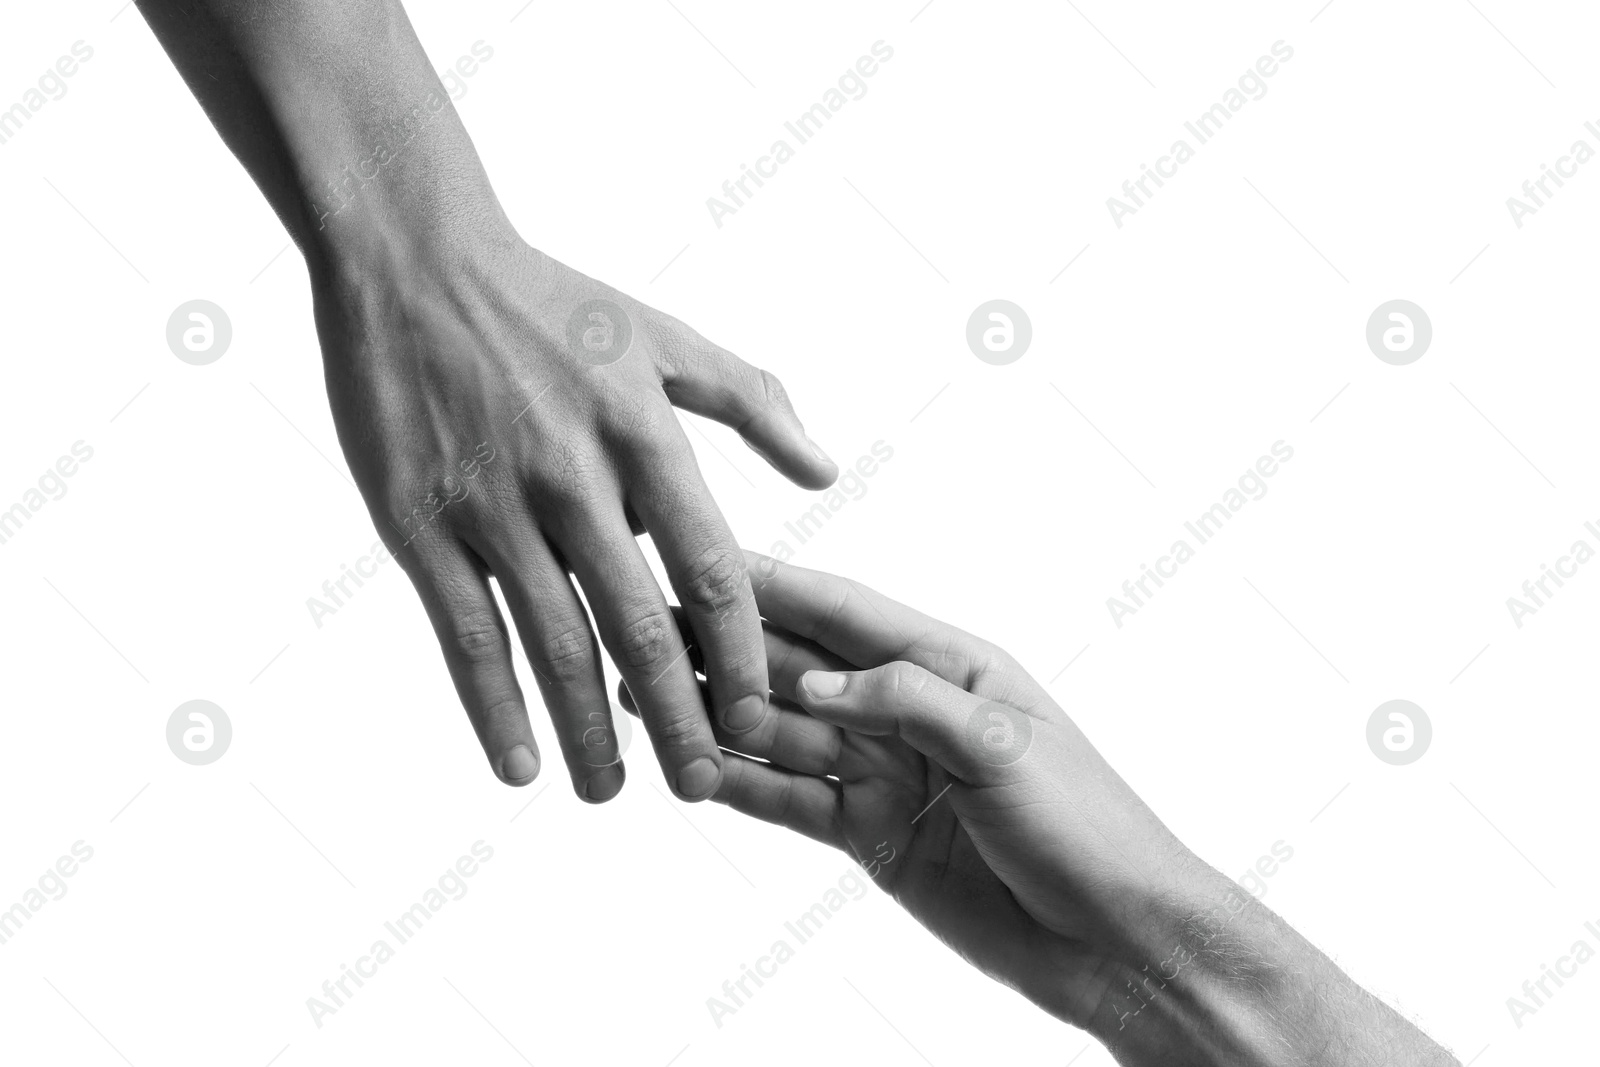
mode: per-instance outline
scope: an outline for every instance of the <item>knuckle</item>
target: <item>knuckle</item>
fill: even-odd
[[[670,406],[659,392],[653,393],[629,390],[620,392],[607,403],[603,414],[606,437],[624,446],[636,449],[651,448],[670,440],[668,421],[676,422]]]
[[[658,361],[670,361],[689,352],[701,342],[694,330],[667,313],[641,305],[640,325],[639,332],[647,339]]]
[[[570,625],[556,628],[541,636],[539,650],[546,670],[558,682],[572,682],[582,680],[590,675],[594,662],[594,651],[587,627],[582,625]]]
[[[922,668],[905,661],[895,661],[882,668],[880,676],[880,683],[886,694],[908,701],[916,701],[925,691],[929,675]]]
[[[720,546],[708,550],[699,556],[687,569],[682,584],[682,595],[690,605],[715,614],[720,614],[733,610],[743,602],[750,590],[742,552]]]
[[[473,612],[453,620],[448,636],[449,648],[471,664],[477,665],[497,661],[504,656],[506,638],[504,632],[493,618],[483,612]]]
[[[973,681],[981,678],[1013,675],[1021,671],[1020,665],[1003,648],[981,640],[969,655],[967,677]]]
[[[653,742],[661,751],[692,755],[698,755],[704,739],[703,715],[697,714],[678,708],[667,708],[665,714],[647,719],[646,725]]]
[[[638,670],[646,669],[659,663],[664,659],[676,632],[676,626],[669,613],[663,610],[651,610],[625,624],[616,636],[616,654],[622,665]]]
[[[1002,648],[987,640],[962,634],[966,640],[959,642],[965,646],[969,659],[976,665],[999,664],[1010,658]]]
[[[828,633],[841,628],[850,615],[851,602],[862,596],[856,583],[847,579],[841,581],[819,577],[813,585],[825,591],[827,596],[827,609],[821,617],[822,621],[818,628],[818,633]]]
[[[486,700],[486,705],[483,709],[483,721],[488,723],[491,731],[498,734],[506,724],[526,715],[526,708],[522,701],[513,694],[489,696]]]
[[[773,373],[761,368],[759,372],[762,388],[766,402],[770,406],[784,412],[792,412],[793,408],[787,392],[780,379]]]
[[[457,475],[447,473],[437,478],[419,478],[408,481],[402,486],[391,487],[383,492],[381,511],[388,528],[402,546],[414,543],[431,544],[448,538],[448,530],[461,521],[472,505],[463,503],[476,495],[467,480]]]
[[[780,778],[779,782],[775,785],[776,795],[774,799],[776,808],[786,820],[792,819],[799,806],[795,790],[796,777],[785,775]]]
[[[560,513],[567,513],[575,510],[594,498],[599,475],[596,464],[581,457],[570,443],[547,454],[547,461],[531,472],[530,479],[536,501]]]
[[[820,579],[812,583],[812,591],[822,593],[826,598],[826,606],[809,632],[803,635],[814,639],[835,630],[847,616],[854,588],[848,583],[840,582],[829,586]]]
[[[1007,674],[1019,668],[1005,651],[992,643],[957,630],[951,629],[933,647],[934,663],[933,672],[956,685],[970,690],[980,678]]]

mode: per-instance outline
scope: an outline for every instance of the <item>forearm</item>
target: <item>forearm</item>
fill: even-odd
[[[1386,1005],[1361,988],[1304,938],[1246,891],[1211,870],[1182,899],[1166,904],[1146,943],[1123,958],[1148,961],[1108,967],[1105,990],[1091,1028],[1123,1064],[1167,1067],[1259,1064],[1265,1067],[1363,1067],[1382,1064],[1454,1066],[1458,1061]]]
[[[412,241],[441,243],[459,233],[510,233],[472,143],[397,0],[138,0],[142,13],[217,129],[253,177],[314,269],[338,256],[367,251],[403,232]]]

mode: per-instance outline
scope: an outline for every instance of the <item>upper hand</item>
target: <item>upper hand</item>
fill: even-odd
[[[701,477],[673,405],[729,425],[783,474],[811,489],[831,484],[837,469],[807,438],[777,379],[705,340],[685,325],[551,259],[497,226],[468,240],[371,243],[313,278],[329,395],[344,452],[379,532],[411,577],[431,619],[462,702],[496,773],[511,785],[530,782],[540,766],[523,695],[513,672],[509,630],[490,592],[489,575],[496,577],[555,726],[578,795],[597,803],[617,794],[623,779],[595,632],[644,706],[644,720],[669,783],[685,799],[705,798],[718,784],[722,761],[676,626],[634,536],[649,531],[710,665],[711,707],[721,723],[738,730],[765,711],[767,684],[761,628],[743,557]],[[593,625],[568,576],[571,571],[594,613]]]

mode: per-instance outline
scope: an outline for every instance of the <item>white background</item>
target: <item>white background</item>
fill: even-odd
[[[884,440],[895,456],[794,561],[848,574],[1011,649],[1190,846],[1234,877],[1282,840],[1294,855],[1269,881],[1266,900],[1373,991],[1477,1065],[1576,1061],[1591,1049],[1600,962],[1587,965],[1518,1029],[1504,1003],[1600,920],[1592,825],[1599,566],[1590,565],[1518,629],[1504,603],[1599,518],[1592,297],[1600,163],[1590,164],[1519,230],[1504,202],[1600,118],[1595,15],[1580,5],[1503,2],[1150,4],[638,2],[413,1],[410,15],[439,70],[482,40],[495,51],[457,103],[513,220],[545,252],[673,314],[785,379],[814,437],[845,463]],[[9,1062],[86,1064],[587,1063],[1110,1063],[1104,1051],[963,964],[877,892],[849,905],[720,1030],[704,1003],[846,871],[844,856],[716,807],[668,802],[646,745],[635,745],[627,790],[601,810],[575,800],[556,760],[529,791],[509,791],[488,773],[409,584],[392,564],[318,630],[304,602],[375,539],[343,466],[324,399],[303,268],[276,222],[131,8],[103,2],[14,5],[0,40],[0,108],[12,104],[80,38],[95,55],[0,153],[6,387],[0,437],[0,510],[81,439],[95,455],[0,553],[0,639],[5,650],[0,907],[12,905],[78,839],[95,854],[0,952],[1,1056]],[[810,504],[721,428],[689,418],[704,473],[742,542],[765,551]],[[1295,457],[1144,609],[1117,629],[1104,603],[1280,439]],[[868,87],[719,230],[704,204],[880,39],[895,50]],[[320,1030],[305,1003],[480,838],[495,857]],[[1281,39],[1295,50],[1267,87],[1119,230],[1104,204]],[[1410,367],[1380,363],[1363,339],[1368,314],[1392,298],[1415,300],[1433,320],[1433,346]],[[232,348],[206,368],[178,362],[163,336],[172,309],[195,297],[221,304],[234,324]],[[1364,740],[1368,715],[1394,697],[1421,704],[1435,727],[1431,750],[1405,768],[1380,763]],[[1035,340],[1012,366],[979,363],[963,339],[968,314],[996,296],[1028,310]],[[195,697],[226,709],[235,739],[219,763],[192,768],[166,748],[167,716]]]

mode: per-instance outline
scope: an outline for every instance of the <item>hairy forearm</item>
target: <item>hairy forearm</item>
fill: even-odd
[[[313,267],[405,232],[420,242],[470,230],[509,230],[470,139],[397,0],[138,0],[142,13],[217,129],[253,177]]]
[[[1148,963],[1109,965],[1092,1029],[1124,1065],[1259,1066],[1266,1067],[1361,1067],[1391,1063],[1445,1067],[1459,1062],[1395,1012],[1356,984],[1323,954],[1246,891],[1211,870],[1180,899],[1164,904],[1147,942],[1123,958],[1148,957]]]

